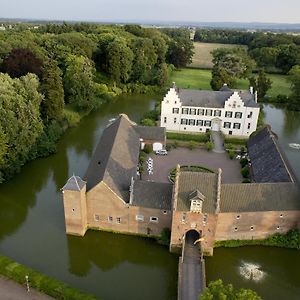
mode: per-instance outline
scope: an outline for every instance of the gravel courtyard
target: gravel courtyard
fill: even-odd
[[[240,170],[240,166],[239,161],[235,159],[231,160],[228,157],[226,153],[219,153],[209,152],[204,149],[197,149],[191,150],[184,148],[176,148],[178,149],[173,149],[165,156],[150,154],[149,156],[153,158],[153,174],[149,175],[147,171],[146,162],[145,164],[144,171],[142,175],[142,180],[149,180],[159,182],[169,182],[168,177],[170,170],[178,164],[183,165],[198,165],[203,166],[209,168],[213,170],[222,169],[222,183],[241,183],[243,179]]]

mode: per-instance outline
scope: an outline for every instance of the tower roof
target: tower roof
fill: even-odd
[[[75,176],[73,173],[73,176],[68,179],[67,183],[63,186],[62,190],[68,190],[79,191],[85,186],[86,182],[82,180],[79,176]]]

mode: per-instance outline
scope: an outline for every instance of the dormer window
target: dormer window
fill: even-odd
[[[191,193],[190,192],[189,199],[191,203],[190,206],[190,211],[193,212],[198,213],[202,213],[202,212],[203,201],[205,200],[205,196],[198,190],[196,190]]]

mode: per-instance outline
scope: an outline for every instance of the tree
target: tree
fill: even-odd
[[[55,61],[50,60],[44,65],[43,72],[42,87],[42,91],[45,97],[42,102],[41,108],[44,121],[45,120],[59,120],[63,117],[64,101],[64,95],[63,84],[61,76],[62,74]]]
[[[40,79],[42,76],[42,67],[43,63],[41,59],[36,56],[32,51],[28,49],[17,48],[12,50],[8,56],[3,60],[1,67],[1,71],[9,74],[13,78],[18,78],[25,75],[29,73],[35,73]]]
[[[279,51],[276,62],[276,66],[286,72],[288,72],[294,65],[299,64],[300,64],[300,46],[298,46],[294,44],[289,44],[285,45],[282,45],[278,46]]]
[[[291,90],[290,101],[288,105],[291,109],[300,110],[300,66],[298,65],[296,65],[292,67],[288,74],[288,79],[291,84]]]
[[[94,81],[95,68],[92,62],[87,58],[83,56],[78,56],[70,55],[67,59],[66,66],[66,70],[64,78],[64,85],[65,91],[67,98],[68,103],[74,104],[77,109],[82,110],[91,110],[95,108],[98,104],[96,103],[101,100],[97,98],[97,85]]]
[[[236,82],[235,78],[228,73],[225,68],[217,66],[214,66],[212,70],[212,78],[210,82],[210,84],[213,90],[220,90],[221,87],[225,84],[226,84],[231,87],[234,87]]]
[[[257,78],[253,77],[249,78],[250,87],[251,85],[255,91],[257,91],[258,100],[262,100],[265,96],[267,92],[271,87],[272,85],[272,81],[267,77],[265,72],[262,70],[260,70],[258,74]]]
[[[261,300],[261,298],[253,291],[249,289],[242,289],[235,291],[232,285],[231,284],[225,285],[223,283],[221,279],[217,280],[209,283],[208,287],[207,287],[199,298],[199,300]]]

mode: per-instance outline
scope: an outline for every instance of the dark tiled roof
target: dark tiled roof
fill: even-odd
[[[227,91],[232,92],[232,90],[227,86],[229,85],[225,84],[220,88],[220,91]]]
[[[207,91],[203,90],[181,89],[177,90],[178,95],[184,107],[185,106],[208,107],[215,108],[223,108],[226,100],[234,93],[229,88],[224,91]],[[252,107],[258,107],[257,103],[254,100],[254,95],[247,91],[240,91],[238,93],[241,98],[244,102],[245,106]]]
[[[70,190],[79,191],[83,188],[86,183],[85,181],[84,181],[78,176],[73,175],[73,176],[69,178],[67,182],[62,189],[63,190]]]
[[[105,129],[94,153],[84,178],[87,182],[87,190],[89,190],[103,180],[111,189],[125,201],[128,202],[128,192],[132,177],[136,178],[140,144],[139,138],[140,138],[129,119],[125,115],[120,115],[116,120]]]
[[[256,135],[249,138],[248,144],[248,150],[249,156],[251,163],[251,167],[254,179],[257,182],[290,182],[291,178],[285,162],[279,148],[279,146],[275,137],[268,126],[259,131]]]
[[[132,205],[137,206],[160,209],[165,210],[171,210],[171,206],[172,196],[173,185],[169,183],[162,183],[146,181],[136,180],[134,183],[133,194]]]
[[[251,184],[222,184],[221,191],[221,212],[230,212],[265,211],[273,211],[296,210],[300,210],[300,190],[296,183],[253,183]]]
[[[191,172],[181,171],[179,176],[178,187],[177,210],[180,211],[190,211],[190,197],[191,193],[197,190],[206,198],[203,202],[202,211],[205,213],[214,213],[215,211],[216,194],[217,180],[217,175],[213,173]]]
[[[142,139],[146,140],[163,141],[165,140],[165,128],[163,127],[157,127],[139,126],[134,126],[134,127],[136,131]]]

